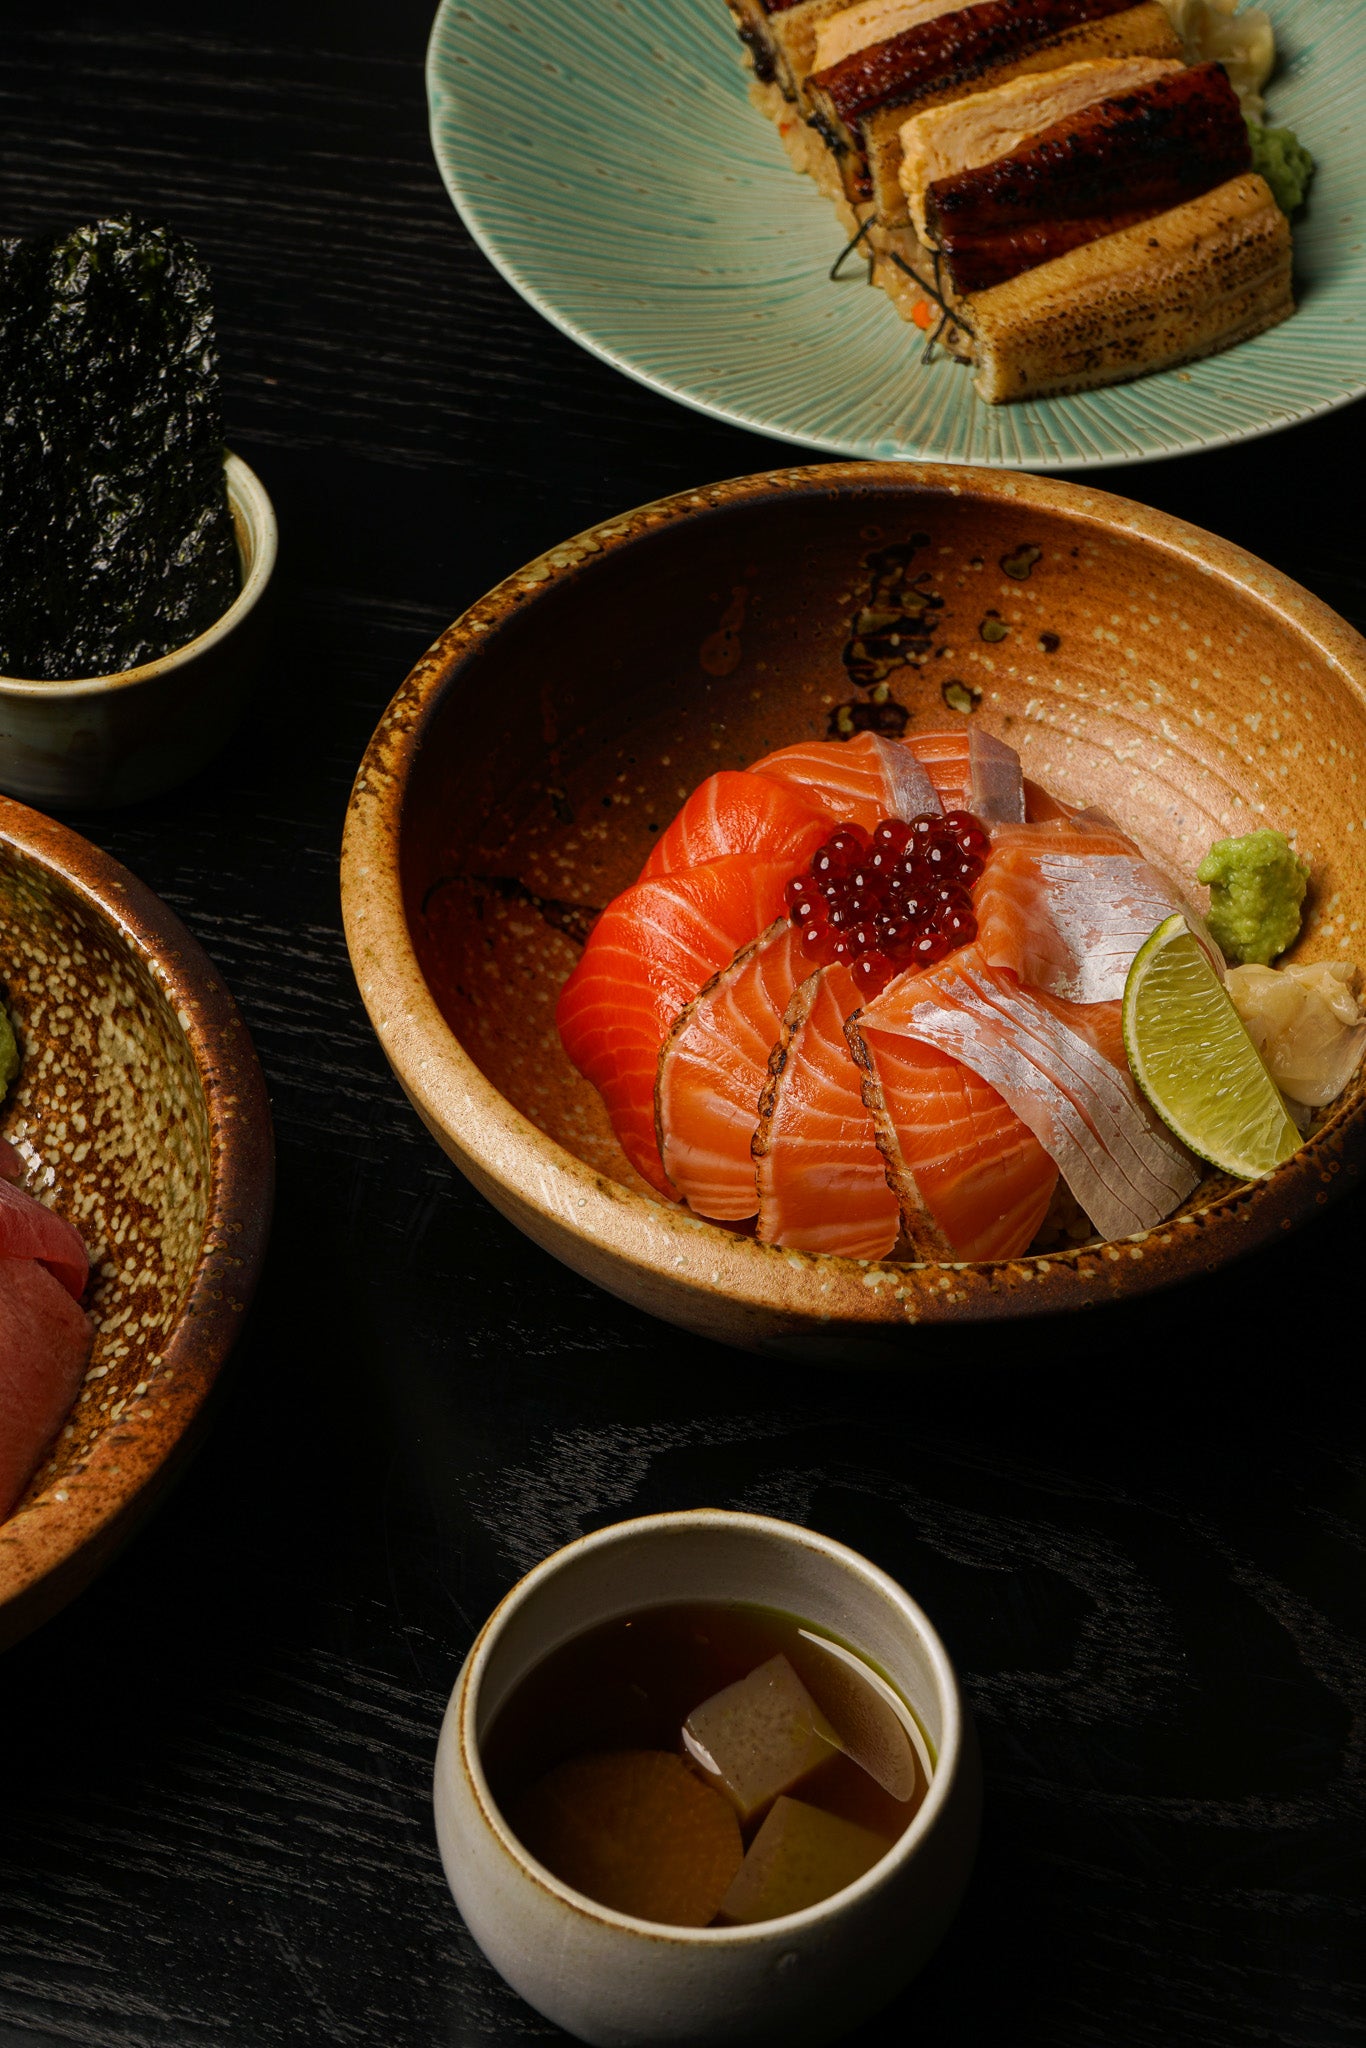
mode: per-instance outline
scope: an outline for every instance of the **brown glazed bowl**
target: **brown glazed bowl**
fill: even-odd
[[[0,1129],[28,1161],[26,1185],[78,1227],[92,1259],[87,1305],[97,1332],[85,1384],[65,1427],[14,1515],[0,1524],[0,1649],[58,1610],[90,1581],[148,1512],[197,1440],[207,1402],[249,1305],[265,1251],[273,1197],[273,1141],[264,1083],[245,1025],[216,970],[173,913],[127,871],[79,836],[13,801],[0,797],[0,977],[22,1055],[20,1074],[0,1113]]]
[[[991,1264],[871,1264],[773,1249],[657,1199],[624,1162],[595,1093],[571,1068],[557,1043],[553,1004],[595,910],[633,879],[656,834],[704,775],[874,715],[888,732],[973,718],[1018,748],[1027,773],[1069,801],[1099,803],[1185,883],[1213,839],[1268,824],[1293,834],[1315,875],[1298,959],[1366,954],[1366,642],[1305,591],[1223,540],[1110,494],[1065,483],[955,466],[834,464],[755,476],[680,495],[607,522],[516,572],[454,624],[408,677],[378,728],[354,785],[343,854],[343,898],[351,957],[365,1003],[396,1074],[439,1143],[480,1190],[540,1245],[611,1291],[684,1327],[743,1347],[819,1357],[907,1360],[911,1324],[1051,1312],[1134,1295],[1204,1271],[1279,1236],[1359,1179],[1366,1147],[1362,1080],[1355,1082],[1304,1148],[1268,1181],[1248,1186],[1211,1174],[1180,1215],[1140,1239]],[[851,652],[875,557],[892,548],[925,599],[900,665],[870,675]]]

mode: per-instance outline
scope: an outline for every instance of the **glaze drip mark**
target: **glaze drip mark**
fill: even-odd
[[[699,663],[706,674],[719,678],[731,674],[739,664],[742,657],[741,633],[744,625],[749,593],[745,585],[733,587],[730,603],[723,614],[718,630],[704,640],[699,651]]]
[[[884,738],[900,739],[904,734],[912,716],[907,708],[887,694],[887,685],[881,684],[871,701],[850,700],[831,709],[828,724],[828,737],[835,739],[849,739],[862,732],[872,732]]]
[[[1000,567],[1005,574],[1015,580],[1024,581],[1029,579],[1033,567],[1042,557],[1043,549],[1036,544],[1025,543],[1000,558]]]
[[[868,689],[886,680],[899,667],[919,664],[933,651],[935,614],[943,608],[943,599],[932,589],[928,570],[911,578],[911,564],[917,551],[929,545],[924,534],[875,552],[866,557],[867,583],[843,654],[844,666],[857,687]]]
[[[478,892],[494,896],[503,901],[520,904],[534,911],[546,925],[577,944],[583,945],[601,914],[601,908],[541,896],[514,877],[488,874],[454,873],[439,877],[431,884],[421,901],[421,915],[427,915],[436,897],[448,887],[463,884],[474,893],[476,915],[482,917],[484,908]]]

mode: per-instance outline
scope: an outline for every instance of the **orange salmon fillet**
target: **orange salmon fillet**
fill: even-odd
[[[784,748],[752,764],[750,773],[774,779],[801,792],[808,800],[823,807],[831,821],[856,823],[870,833],[884,817],[910,818],[925,812],[936,813],[941,809],[932,781],[903,745],[864,731],[848,741],[815,741]]]
[[[929,1048],[961,1063],[1002,1096],[1059,1168],[1072,1193],[1103,1237],[1116,1239],[1151,1227],[1173,1212],[1198,1183],[1201,1169],[1150,1111],[1132,1078],[1123,1047],[1120,1002],[1068,1002],[1021,984],[1013,974],[989,967],[976,946],[967,946],[922,975],[902,975],[850,1024],[862,1034],[877,1079],[886,1037]],[[896,1126],[896,1108],[888,1097],[889,1121]],[[878,1118],[879,1140],[884,1143],[884,1119]]]
[[[956,728],[908,735],[903,743],[929,775],[945,811],[968,810],[988,822],[1023,822],[1026,814],[1024,782],[1018,752],[974,723]]]
[[[829,814],[790,786],[742,771],[724,770],[710,776],[695,789],[650,852],[638,879],[677,872],[699,863],[732,854],[756,852],[769,858],[790,857],[794,876],[830,830]]]
[[[891,1251],[899,1234],[900,1213],[861,1093],[861,1077],[844,1035],[844,1020],[862,999],[850,971],[838,965],[821,969],[798,988],[783,1020],[781,1038],[774,1049],[754,1147],[759,1193],[759,1239],[764,1242],[810,1252],[880,1260]]]
[[[600,1093],[627,1159],[662,1193],[672,1193],[656,1143],[654,1106],[659,1049],[676,1016],[710,978],[782,913],[785,885],[793,870],[790,858],[770,860],[744,854],[719,858],[681,873],[636,883],[612,901],[594,927],[580,959],[561,992],[556,1014],[561,1040],[569,1059]]]
[[[1128,970],[1142,943],[1169,914],[1188,908],[1170,880],[1133,851],[1122,835],[1096,828],[1081,830],[1064,820],[999,830],[974,893],[979,952],[990,966],[1009,970],[1025,983],[1066,999],[1087,1004],[1121,1000]]]
[[[878,1140],[899,1200],[904,1229],[923,1256],[964,1259],[1008,1259],[1023,1254],[1039,1231],[1057,1185],[1058,1170],[1042,1146],[994,1088],[950,1055],[901,1032],[878,1029],[868,1012],[850,1021],[849,1040],[869,1079],[868,1093]]]
[[[735,957],[678,1016],[659,1056],[655,1098],[657,1142],[667,1176],[696,1213],[715,1219],[737,1221],[752,1217],[760,1206],[752,1147],[771,1053],[795,987],[812,973],[791,923],[781,918]]]

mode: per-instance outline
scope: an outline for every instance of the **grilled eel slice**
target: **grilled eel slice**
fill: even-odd
[[[1122,382],[1225,350],[1275,325],[1293,313],[1290,228],[1263,179],[1249,171],[1141,223],[1123,227],[958,301],[964,328],[970,330],[976,392],[990,403],[1065,394]]]
[[[857,50],[830,67],[812,72],[804,87],[811,118],[839,162],[847,196],[852,204],[871,201],[884,228],[907,224],[906,198],[900,184],[901,130],[909,114],[964,97],[1016,78],[1085,59],[1142,56],[1179,58],[1181,48],[1160,0],[999,0],[978,0],[978,4],[952,6],[891,37]]]
[[[1018,150],[930,184],[925,206],[931,242],[947,257],[951,282],[960,295],[981,292],[1082,245],[1165,212],[1251,169],[1251,147],[1238,100],[1221,65],[1212,63],[1172,72],[1120,96],[1105,98],[1052,124]]]
[[[741,40],[749,53],[755,76],[761,85],[775,85],[788,103],[799,101],[803,84],[816,62],[816,38],[821,23],[848,7],[848,0],[727,0]]]
[[[1072,63],[1046,73],[1027,76],[912,117],[902,128],[900,182],[907,198],[911,224],[922,244],[931,240],[926,214],[928,189],[934,182],[1018,151],[1057,122],[1101,100],[1117,96],[1180,69],[1179,60],[1139,57]]]

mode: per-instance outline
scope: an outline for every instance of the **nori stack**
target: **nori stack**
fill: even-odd
[[[127,216],[40,237],[0,241],[0,676],[55,680],[110,674],[172,652],[208,628],[233,603],[241,580],[223,473],[223,439],[209,274],[193,246],[170,229]]]

